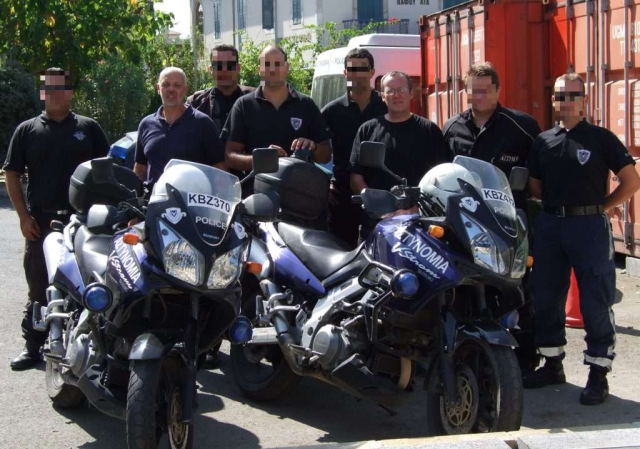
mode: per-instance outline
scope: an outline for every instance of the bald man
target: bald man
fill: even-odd
[[[329,162],[331,157],[331,148],[325,122],[317,106],[310,97],[295,90],[287,81],[289,66],[285,52],[277,45],[268,45],[260,55],[260,70],[261,84],[259,88],[237,100],[223,128],[222,137],[226,142],[225,151],[227,166],[240,171],[250,171],[252,167],[251,153],[256,148],[272,147],[278,149],[281,156],[290,156],[294,150],[305,148],[310,149],[315,162],[324,163]],[[245,194],[250,192],[246,189]]]
[[[143,181],[156,182],[170,159],[179,159],[208,165],[227,170],[224,160],[224,148],[219,136],[219,131],[210,117],[184,104],[184,100],[188,88],[186,76],[182,69],[175,67],[168,67],[161,72],[156,87],[163,104],[157,112],[146,117],[139,123],[134,170]]]

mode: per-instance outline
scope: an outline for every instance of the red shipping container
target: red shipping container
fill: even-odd
[[[475,0],[420,19],[421,35],[423,114],[442,127],[448,117],[467,109],[464,87],[464,74],[471,63],[486,61],[492,62],[500,74],[501,84],[500,102],[505,106],[529,113],[537,119],[542,129],[549,129],[553,123],[551,99],[553,85],[556,77],[571,70],[581,74],[587,83],[590,102],[586,112],[589,122],[606,127],[616,134],[637,160],[640,155],[640,7],[640,0],[629,1],[627,7],[624,0],[567,0],[560,2],[549,0]],[[617,208],[611,221],[617,251],[640,257],[640,195],[636,195],[630,202]],[[615,177],[610,184],[611,190],[617,185]]]

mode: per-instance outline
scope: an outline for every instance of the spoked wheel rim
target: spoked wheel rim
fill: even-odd
[[[53,385],[56,389],[61,389],[65,383],[62,377],[62,373],[60,371],[60,367],[58,364],[48,361],[48,362],[51,366],[51,374],[52,374],[50,378]]]
[[[460,364],[457,369],[457,386],[459,399],[456,404],[447,404],[444,394],[440,399],[440,409],[441,421],[445,431],[448,434],[465,434],[471,432],[476,422],[478,412],[479,394],[479,390],[475,375],[471,369],[464,364]]]
[[[189,424],[182,422],[182,392],[180,387],[176,386],[170,390],[168,405],[168,409],[167,424],[169,440],[172,448],[181,448],[186,447],[189,437]]]

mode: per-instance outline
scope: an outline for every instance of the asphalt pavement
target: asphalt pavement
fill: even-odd
[[[243,397],[230,376],[228,346],[223,345],[220,369],[199,372],[200,391],[195,440],[197,448],[259,448],[307,446],[322,443],[355,443],[359,441],[423,437],[424,433],[424,393],[416,392],[411,400],[394,417],[378,406],[351,397],[331,386],[312,379],[305,379],[285,398],[273,403],[251,403]],[[0,448],[77,448],[121,448],[126,446],[124,423],[104,415],[89,406],[74,410],[61,410],[53,408],[47,396],[44,383],[44,363],[27,372],[11,372],[9,362],[21,349],[20,320],[27,292],[22,265],[23,239],[20,233],[18,219],[7,198],[0,198],[0,236],[2,243],[0,254],[0,281],[4,311],[0,316],[0,327],[4,336],[0,341]],[[615,306],[618,335],[616,351],[618,355],[610,379],[611,395],[604,405],[593,407],[580,406],[578,398],[587,376],[587,369],[582,363],[584,331],[568,329],[568,354],[565,364],[568,384],[525,392],[523,429],[540,429],[603,425],[617,426],[640,421],[640,278],[619,274],[618,287],[623,293],[623,300]]]

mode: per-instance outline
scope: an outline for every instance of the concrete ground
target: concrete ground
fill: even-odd
[[[305,378],[290,395],[277,402],[265,404],[251,403],[242,396],[231,378],[227,346],[223,346],[220,369],[199,372],[200,391],[198,417],[196,421],[196,448],[246,448],[295,447],[325,443],[355,443],[361,441],[424,437],[424,393],[417,392],[395,417],[371,403],[359,401],[326,384]],[[25,372],[11,372],[8,362],[23,348],[19,326],[26,293],[22,261],[23,242],[16,215],[7,199],[0,199],[0,231],[3,244],[0,260],[0,278],[3,312],[0,316],[0,327],[4,336],[0,341],[0,448],[123,448],[126,444],[123,422],[110,418],[87,406],[74,410],[57,410],[52,407],[44,387],[44,364]],[[611,395],[604,405],[593,407],[580,406],[578,398],[587,376],[587,368],[582,364],[583,330],[568,329],[568,356],[565,363],[568,384],[525,392],[523,430],[603,425],[617,426],[640,421],[640,279],[620,273],[617,286],[624,294],[623,300],[615,306],[618,336],[617,357],[610,379]]]

